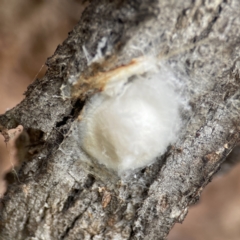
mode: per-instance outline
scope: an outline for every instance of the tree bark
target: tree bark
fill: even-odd
[[[2,206],[0,218],[0,239],[8,240],[29,239],[148,239],[165,239],[174,224],[183,221],[188,211],[188,207],[199,199],[202,190],[211,179],[231,150],[239,140],[240,82],[239,74],[240,60],[239,44],[240,40],[240,4],[238,0],[149,0],[123,1],[93,0],[84,12],[79,22],[63,43],[46,63],[48,67],[46,75],[29,86],[24,100],[13,109],[0,116],[0,124],[4,127],[10,129],[20,124],[24,126],[28,136],[28,149],[24,157],[24,161],[18,173],[18,180],[9,186],[6,194],[1,201]],[[173,146],[152,165],[131,174],[127,179],[119,177],[112,171],[84,162],[85,155],[79,144],[79,116],[87,98],[98,91],[101,87],[79,81],[77,92],[73,84],[77,79],[88,78],[99,72],[106,72],[119,66],[130,64],[132,59],[151,54],[158,55],[160,62],[164,62],[185,84],[185,93],[189,100],[190,109],[183,117],[186,123],[179,136],[177,143]],[[100,54],[103,60],[95,61]]]

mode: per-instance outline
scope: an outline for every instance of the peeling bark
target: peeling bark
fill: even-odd
[[[188,211],[188,207],[199,199],[201,192],[239,139],[240,81],[239,77],[240,57],[239,51],[240,33],[240,4],[238,0],[191,1],[187,0],[161,0],[113,1],[101,0],[91,2],[83,14],[80,21],[67,38],[57,49],[53,56],[47,60],[48,71],[44,77],[35,81],[27,90],[25,99],[13,109],[0,116],[1,129],[14,128],[19,124],[23,125],[29,137],[30,143],[34,143],[34,151],[25,155],[25,161],[18,173],[18,181],[10,185],[6,194],[1,201],[2,206],[0,218],[0,238],[5,240],[22,239],[165,239],[174,224],[183,221]],[[83,161],[85,156],[79,145],[78,117],[88,97],[100,90],[100,86],[83,81],[100,72],[108,71],[117,67],[130,63],[131,59],[155,53],[186,85],[185,93],[188,97],[191,108],[183,117],[186,123],[176,144],[170,147],[167,153],[159,158],[155,163],[122,179],[103,167]],[[95,61],[98,55],[99,45],[104,40],[105,46],[100,48],[103,61]],[[72,83],[79,79],[76,91],[72,89]]]

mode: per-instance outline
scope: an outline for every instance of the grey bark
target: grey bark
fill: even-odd
[[[45,76],[31,84],[26,93],[26,98],[17,106],[0,117],[0,124],[9,129],[22,123],[28,134],[29,142],[25,160],[18,173],[19,180],[9,186],[6,194],[1,201],[0,240],[36,239],[165,239],[174,224],[183,221],[188,211],[188,207],[199,199],[201,192],[239,139],[240,81],[239,75],[240,59],[239,47],[240,39],[240,2],[236,0],[158,0],[115,1],[99,0],[92,1],[83,14],[79,22],[63,43],[47,61],[48,70]],[[99,71],[107,71],[115,67],[129,63],[132,59],[145,54],[155,53],[161,56],[161,60],[184,82],[191,109],[184,113],[185,125],[176,144],[169,148],[168,152],[149,167],[135,172],[126,179],[121,179],[112,172],[99,166],[91,165],[81,160],[85,155],[79,145],[78,117],[87,97],[100,89],[93,89],[91,85],[80,83],[79,98],[72,97],[72,82],[82,76],[88,77]],[[101,50],[105,61],[101,64],[88,65],[83,48],[88,50],[89,58],[95,58],[98,46],[104,37],[105,45]]]

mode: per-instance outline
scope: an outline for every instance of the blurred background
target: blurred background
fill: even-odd
[[[79,19],[83,10],[87,4],[80,0],[0,0],[0,108],[0,114],[13,107],[17,104],[24,98],[23,94],[29,84],[37,77],[39,78],[43,76],[46,70],[44,64],[47,58],[53,54],[58,44],[62,43]],[[176,224],[168,238],[170,240],[240,240],[240,165],[236,165],[221,176],[219,173],[208,186],[204,190],[200,199],[199,203],[191,207],[187,216],[183,224]],[[3,178],[6,172],[12,169],[13,164],[17,161],[12,153],[3,141],[3,137],[0,135],[0,195],[4,194],[6,187]],[[240,158],[239,151],[236,151],[235,158]]]

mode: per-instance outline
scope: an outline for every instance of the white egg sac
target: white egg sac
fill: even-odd
[[[175,87],[177,80],[175,76],[162,67],[158,66],[155,61],[141,60],[135,66],[131,66],[127,69],[121,69],[115,77],[109,80],[103,91],[92,96],[89,100],[87,104],[80,123],[81,135],[81,147],[93,158],[108,168],[115,170],[120,174],[126,171],[144,167],[152,163],[156,158],[164,153],[169,145],[177,139],[178,131],[181,125],[181,120],[179,112],[180,101],[180,97]]]

